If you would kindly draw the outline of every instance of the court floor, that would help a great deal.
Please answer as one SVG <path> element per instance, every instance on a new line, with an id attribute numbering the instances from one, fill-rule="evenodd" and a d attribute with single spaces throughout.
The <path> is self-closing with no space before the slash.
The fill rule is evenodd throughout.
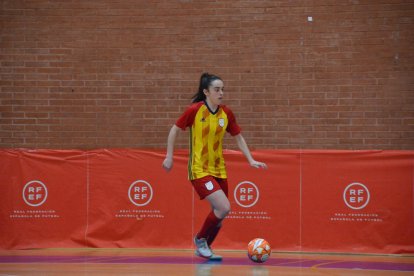
<path id="1" fill-rule="evenodd" d="M 122 249 L 91 249 L 48 249 L 26 250 L 0 250 L 0 275 L 150 275 L 253 275 L 257 276 L 266 275 L 397 275 L 414 275 L 414 255 L 359 255 L 337 254 L 315 254 L 285 253 L 273 252 L 270 258 L 266 263 L 258 264 L 251 262 L 246 256 L 246 252 L 240 251 L 215 251 L 224 257 L 222 261 L 207 261 L 193 255 L 193 250 Z"/>

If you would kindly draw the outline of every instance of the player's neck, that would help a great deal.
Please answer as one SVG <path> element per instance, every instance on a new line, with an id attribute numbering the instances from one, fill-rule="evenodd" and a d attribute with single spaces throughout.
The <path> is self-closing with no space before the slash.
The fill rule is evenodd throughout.
<path id="1" fill-rule="evenodd" d="M 205 103 L 207 106 L 211 113 L 215 114 L 217 111 L 219 107 L 220 106 L 212 103 L 211 102 L 208 98 L 206 98 Z"/>

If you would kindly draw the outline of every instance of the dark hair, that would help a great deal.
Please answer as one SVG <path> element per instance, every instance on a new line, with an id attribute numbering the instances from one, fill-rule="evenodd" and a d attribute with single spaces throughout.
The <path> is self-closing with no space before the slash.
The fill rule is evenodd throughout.
<path id="1" fill-rule="evenodd" d="M 203 91 L 204 89 L 208 89 L 212 82 L 216 80 L 222 80 L 220 77 L 212 74 L 207 73 L 203 73 L 200 78 L 199 88 L 197 93 L 193 95 L 192 100 L 193 104 L 194 103 L 206 100 L 206 96 Z"/>

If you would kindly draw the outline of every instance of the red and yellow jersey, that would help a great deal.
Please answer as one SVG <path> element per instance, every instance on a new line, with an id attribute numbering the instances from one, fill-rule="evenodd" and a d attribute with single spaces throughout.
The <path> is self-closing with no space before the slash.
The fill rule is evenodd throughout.
<path id="1" fill-rule="evenodd" d="M 232 136 L 238 135 L 241 129 L 237 123 L 231 109 L 221 104 L 215 112 L 211 111 L 205 102 L 198 102 L 191 105 L 181 116 L 176 122 L 176 126 L 184 130 L 190 126 L 190 152 L 188 168 L 189 176 L 190 181 L 196 179 L 209 175 L 220 178 L 227 178 L 227 175 L 222 150 L 222 143 L 225 131 L 229 132 Z"/>

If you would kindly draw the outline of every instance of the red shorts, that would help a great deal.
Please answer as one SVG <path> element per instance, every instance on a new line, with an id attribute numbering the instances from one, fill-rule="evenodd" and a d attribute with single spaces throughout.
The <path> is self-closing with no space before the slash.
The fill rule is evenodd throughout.
<path id="1" fill-rule="evenodd" d="M 205 198 L 207 196 L 218 190 L 222 190 L 225 194 L 227 198 L 228 196 L 228 184 L 227 179 L 218 178 L 213 176 L 204 176 L 206 177 L 198 178 L 200 179 L 191 180 L 193 186 L 195 190 L 198 194 L 201 200 Z"/>

